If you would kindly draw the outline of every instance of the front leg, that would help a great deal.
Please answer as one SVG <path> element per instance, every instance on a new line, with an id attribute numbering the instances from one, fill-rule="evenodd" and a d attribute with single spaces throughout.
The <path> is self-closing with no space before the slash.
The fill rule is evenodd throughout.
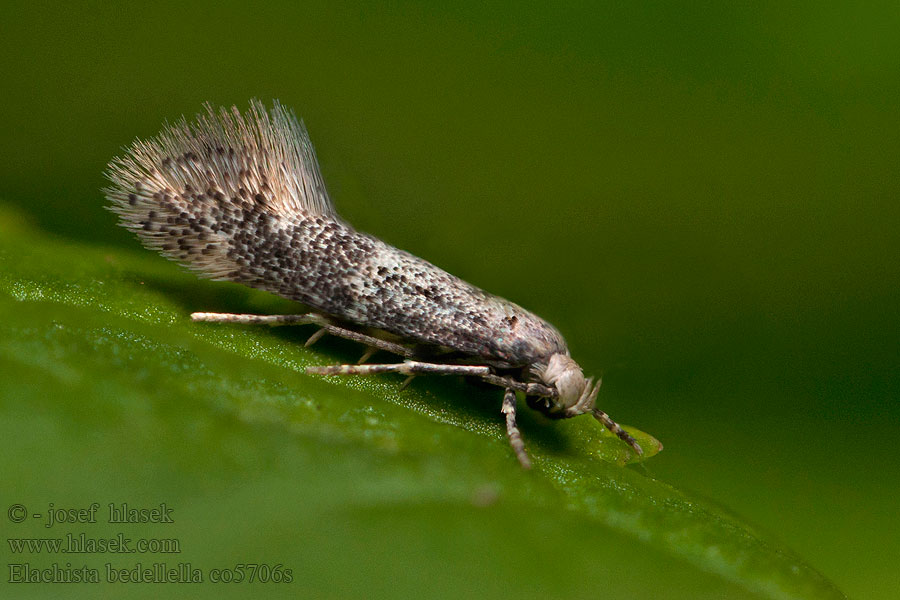
<path id="1" fill-rule="evenodd" d="M 407 360 L 401 363 L 361 365 L 343 365 L 307 367 L 306 372 L 310 374 L 329 375 L 369 375 L 385 373 L 397 373 L 407 375 L 404 387 L 412 377 L 423 374 L 475 376 L 498 384 L 502 380 L 510 384 L 519 383 L 492 375 L 491 368 L 487 366 L 429 363 Z M 513 387 L 506 386 L 501 412 L 506 416 L 506 425 L 509 441 L 522 467 L 527 469 L 531 469 L 531 462 L 528 456 L 516 422 L 516 394 Z M 518 384 L 524 387 L 527 384 Z"/>
<path id="2" fill-rule="evenodd" d="M 527 469 L 531 469 L 531 462 L 525 450 L 525 446 L 516 422 L 516 392 L 508 387 L 505 391 L 501 412 L 506 415 L 506 425 L 509 442 L 523 468 Z"/>

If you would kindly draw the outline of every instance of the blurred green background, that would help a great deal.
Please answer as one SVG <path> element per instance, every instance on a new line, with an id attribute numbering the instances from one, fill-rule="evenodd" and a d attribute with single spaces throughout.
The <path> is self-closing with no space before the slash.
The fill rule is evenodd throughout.
<path id="1" fill-rule="evenodd" d="M 647 464 L 651 476 L 720 504 L 789 547 L 851 597 L 886 599 L 900 596 L 900 465 L 894 441 L 900 416 L 900 160 L 900 6 L 896 3 L 635 4 L 467 3 L 398 3 L 377 7 L 363 3 L 49 4 L 11 2 L 0 26 L 0 58 L 4 82 L 0 108 L 6 124 L 0 140 L 0 199 L 55 239 L 140 254 L 138 245 L 103 208 L 102 173 L 108 160 L 136 137 L 154 136 L 164 121 L 199 112 L 202 102 L 245 107 L 249 98 L 279 99 L 307 121 L 331 196 L 348 222 L 539 313 L 559 327 L 585 371 L 605 376 L 601 404 L 612 416 L 662 439 L 666 450 Z M 438 534 L 451 539 L 437 555 L 473 551 L 480 517 L 455 513 Z M 587 534 L 562 518 L 559 532 L 523 530 L 553 555 L 533 557 L 565 572 L 565 539 Z M 603 582 L 580 570 L 543 592 L 603 597 Z M 49 485 L 43 477 L 7 467 L 2 500 Z M 425 540 L 394 519 L 412 566 Z M 236 484 L 228 505 L 239 511 L 258 506 L 252 488 Z M 361 523 L 357 551 L 381 544 Z M 366 472 L 350 469 L 334 476 L 340 488 Z M 652 564 L 635 559 L 636 573 L 653 580 Z M 64 484 L 38 497 L 66 499 Z M 20 432 L 29 448 L 37 428 Z M 7 372 L 7 395 L 20 374 Z M 169 484 L 192 490 L 190 477 Z M 160 258 L 160 272 L 178 273 Z M 187 302 L 184 312 L 209 308 Z"/>

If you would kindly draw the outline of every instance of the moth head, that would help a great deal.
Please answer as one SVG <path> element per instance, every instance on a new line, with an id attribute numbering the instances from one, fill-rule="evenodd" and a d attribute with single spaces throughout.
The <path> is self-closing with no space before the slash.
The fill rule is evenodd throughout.
<path id="1" fill-rule="evenodd" d="M 582 369 L 569 355 L 561 353 L 554 353 L 550 358 L 546 366 L 541 366 L 536 369 L 536 373 L 542 383 L 557 390 L 558 395 L 554 403 L 556 409 L 566 409 L 574 407 L 586 398 L 591 382 L 585 379 Z"/>
<path id="2" fill-rule="evenodd" d="M 625 442 L 639 455 L 643 455 L 643 450 L 633 437 L 601 410 L 595 407 L 596 401 L 600 387 L 600 380 L 595 384 L 593 378 L 585 378 L 581 368 L 567 353 L 553 353 L 546 365 L 539 364 L 532 367 L 531 372 L 541 383 L 556 390 L 557 394 L 555 398 L 545 398 L 529 397 L 527 400 L 530 407 L 552 418 L 566 418 L 589 413 L 615 435 Z"/>

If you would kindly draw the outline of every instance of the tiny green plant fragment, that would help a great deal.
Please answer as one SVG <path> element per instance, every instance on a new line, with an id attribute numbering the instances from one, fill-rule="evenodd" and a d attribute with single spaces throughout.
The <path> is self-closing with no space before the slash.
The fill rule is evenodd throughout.
<path id="1" fill-rule="evenodd" d="M 609 460 L 621 466 L 643 462 L 656 455 L 664 449 L 662 443 L 649 434 L 629 426 L 622 426 L 642 449 L 642 453 L 637 453 L 629 446 L 624 446 L 610 433 L 601 434 L 592 444 L 599 447 L 598 452 L 602 452 L 605 460 Z"/>

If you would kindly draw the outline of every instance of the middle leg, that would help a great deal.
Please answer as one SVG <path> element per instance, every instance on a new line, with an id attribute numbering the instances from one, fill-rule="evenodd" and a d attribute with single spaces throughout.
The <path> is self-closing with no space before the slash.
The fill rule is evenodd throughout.
<path id="1" fill-rule="evenodd" d="M 459 365 L 435 363 L 428 363 L 410 360 L 399 363 L 383 364 L 342 365 L 307 367 L 306 372 L 310 374 L 329 375 L 369 375 L 383 373 L 398 373 L 410 376 L 423 374 L 476 376 L 481 377 L 490 374 L 490 366 Z"/>

